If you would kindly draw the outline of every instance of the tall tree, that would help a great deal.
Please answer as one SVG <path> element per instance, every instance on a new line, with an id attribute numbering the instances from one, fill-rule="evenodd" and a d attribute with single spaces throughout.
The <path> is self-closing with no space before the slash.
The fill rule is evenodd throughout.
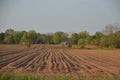
<path id="1" fill-rule="evenodd" d="M 7 29 L 5 32 L 5 34 L 11 34 L 15 31 L 12 29 Z"/>
<path id="2" fill-rule="evenodd" d="M 58 32 L 56 32 L 55 34 L 54 32 L 53 39 L 54 43 L 56 44 L 60 43 L 60 36 Z"/>
<path id="3" fill-rule="evenodd" d="M 83 39 L 79 39 L 78 41 L 78 45 L 82 47 L 80 48 L 84 48 L 86 44 L 86 41 Z"/>
<path id="4" fill-rule="evenodd" d="M 13 35 L 11 34 L 9 35 L 7 35 L 4 40 L 5 43 L 10 44 L 14 44 L 14 42 Z"/>
<path id="5" fill-rule="evenodd" d="M 30 37 L 32 43 L 35 43 L 37 38 L 37 34 L 36 31 L 32 30 L 31 30 L 28 32 L 28 36 Z"/>
<path id="6" fill-rule="evenodd" d="M 120 48 L 120 31 L 116 32 L 114 36 L 115 36 L 115 46 L 116 48 Z"/>
<path id="7" fill-rule="evenodd" d="M 54 43 L 57 44 L 62 43 L 60 42 L 64 41 L 68 39 L 68 35 L 66 33 L 62 32 L 56 32 L 55 34 L 54 32 L 53 39 Z"/>
<path id="8" fill-rule="evenodd" d="M 14 41 L 15 45 L 16 44 L 20 43 L 20 41 L 22 37 L 22 33 L 18 31 L 16 31 L 12 33 Z"/>
<path id="9" fill-rule="evenodd" d="M 30 37 L 26 31 L 22 37 L 21 42 L 23 43 L 28 47 L 32 46 L 31 45 L 31 41 Z"/>
<path id="10" fill-rule="evenodd" d="M 120 29 L 119 25 L 115 24 L 116 25 L 109 24 L 109 26 L 108 24 L 102 32 L 103 33 L 106 35 L 107 35 L 120 31 Z"/>
<path id="11" fill-rule="evenodd" d="M 53 34 L 52 33 L 48 33 L 46 34 L 47 40 L 48 45 L 49 44 L 53 44 Z"/>
<path id="12" fill-rule="evenodd" d="M 77 44 L 79 39 L 79 35 L 77 33 L 73 33 L 70 38 L 71 40 L 72 45 L 73 44 Z"/>
<path id="13" fill-rule="evenodd" d="M 106 41 L 107 40 L 105 44 L 108 44 L 108 47 L 119 47 L 119 37 L 120 37 L 119 33 L 120 29 L 119 25 L 113 25 L 109 24 L 111 25 L 106 26 L 104 30 L 103 31 L 106 37 Z"/>
<path id="14" fill-rule="evenodd" d="M 3 43 L 5 37 L 4 33 L 0 33 L 0 44 Z"/>
<path id="15" fill-rule="evenodd" d="M 89 37 L 89 33 L 86 31 L 83 31 L 79 32 L 79 37 L 81 38 L 85 38 Z"/>
<path id="16" fill-rule="evenodd" d="M 94 42 L 95 45 L 100 46 L 101 45 L 101 41 L 104 41 L 105 42 L 104 40 L 105 40 L 105 38 L 103 38 L 105 35 L 102 32 L 96 32 Z M 101 40 L 102 39 L 102 40 Z M 102 44 L 103 44 L 103 43 Z"/>

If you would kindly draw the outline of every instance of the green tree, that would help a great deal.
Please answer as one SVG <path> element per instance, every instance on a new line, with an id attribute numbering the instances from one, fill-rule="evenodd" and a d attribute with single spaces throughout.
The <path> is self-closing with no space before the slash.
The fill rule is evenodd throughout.
<path id="1" fill-rule="evenodd" d="M 42 43 L 41 33 L 40 35 L 40 33 L 37 33 L 37 38 L 35 42 L 37 44 Z"/>
<path id="2" fill-rule="evenodd" d="M 120 48 L 120 31 L 119 31 L 114 34 L 115 38 L 115 46 L 116 48 Z"/>
<path id="3" fill-rule="evenodd" d="M 5 33 L 0 33 L 0 44 L 3 43 L 5 35 L 3 34 Z"/>
<path id="4" fill-rule="evenodd" d="M 103 31 L 103 32 L 105 36 L 107 41 L 105 41 L 107 42 L 103 44 L 108 44 L 108 47 L 116 48 L 119 47 L 119 43 L 120 45 L 119 40 L 120 34 L 119 36 L 120 27 L 117 25 L 109 25 L 107 26 L 106 26 L 104 30 Z M 102 41 L 101 40 L 101 42 L 102 42 Z"/>
<path id="5" fill-rule="evenodd" d="M 79 35 L 77 33 L 73 33 L 70 38 L 71 39 L 71 43 L 75 45 L 77 44 L 79 39 Z"/>
<path id="6" fill-rule="evenodd" d="M 79 32 L 79 37 L 81 38 L 85 38 L 89 37 L 89 33 L 86 31 L 81 31 L 83 32 Z"/>
<path id="7" fill-rule="evenodd" d="M 68 45 L 67 43 L 68 47 L 72 48 L 70 47 L 72 47 L 72 43 L 70 37 L 68 40 Z"/>
<path id="8" fill-rule="evenodd" d="M 11 35 L 7 35 L 4 40 L 5 43 L 9 44 L 13 44 L 14 42 L 13 35 L 9 34 Z"/>
<path id="9" fill-rule="evenodd" d="M 119 25 L 114 24 L 116 25 L 109 24 L 109 26 L 108 24 L 102 32 L 103 33 L 106 35 L 107 35 L 120 31 L 120 29 Z"/>
<path id="10" fill-rule="evenodd" d="M 94 42 L 95 45 L 100 46 L 101 44 L 101 38 L 103 42 L 104 37 L 103 39 L 104 36 L 106 36 L 101 32 L 96 32 Z M 102 44 L 103 44 L 104 43 L 102 43 Z"/>
<path id="11" fill-rule="evenodd" d="M 106 36 L 102 37 L 101 37 L 99 45 L 101 47 L 107 47 L 105 48 L 109 47 L 108 41 L 108 37 Z"/>
<path id="12" fill-rule="evenodd" d="M 41 34 L 40 38 L 41 38 L 42 43 L 46 44 L 47 42 L 47 36 L 45 34 Z"/>
<path id="13" fill-rule="evenodd" d="M 104 36 L 105 35 L 101 32 L 96 32 L 95 36 L 96 38 L 100 38 Z"/>
<path id="14" fill-rule="evenodd" d="M 47 35 L 46 33 L 47 41 L 48 44 L 53 44 L 54 43 L 53 40 L 53 34 L 52 33 L 48 33 Z"/>
<path id="15" fill-rule="evenodd" d="M 88 40 L 88 44 L 93 45 L 95 45 L 95 35 L 91 35 L 93 36 L 89 36 Z"/>
<path id="16" fill-rule="evenodd" d="M 28 47 L 32 46 L 31 45 L 31 41 L 30 37 L 26 31 L 22 37 L 21 42 L 23 43 Z"/>
<path id="17" fill-rule="evenodd" d="M 86 44 L 86 43 L 85 39 L 79 39 L 78 41 L 78 45 L 82 47 L 80 48 L 84 48 Z"/>
<path id="18" fill-rule="evenodd" d="M 16 31 L 12 33 L 12 34 L 14 41 L 15 45 L 16 44 L 20 43 L 20 41 L 22 37 L 22 33 L 18 31 Z"/>
<path id="19" fill-rule="evenodd" d="M 116 32 L 112 34 L 109 34 L 107 40 L 108 38 L 108 43 L 109 47 L 116 48 L 120 48 L 120 31 Z"/>
<path id="20" fill-rule="evenodd" d="M 37 34 L 34 30 L 30 30 L 28 33 L 29 38 L 30 38 L 32 43 L 35 43 L 37 38 Z"/>
<path id="21" fill-rule="evenodd" d="M 5 34 L 11 34 L 15 31 L 12 29 L 7 29 L 5 32 Z"/>
<path id="22" fill-rule="evenodd" d="M 60 37 L 59 33 L 56 32 L 53 36 L 53 40 L 55 44 L 59 44 L 60 42 Z"/>
<path id="23" fill-rule="evenodd" d="M 68 35 L 66 33 L 62 32 L 57 32 L 53 34 L 53 40 L 55 44 L 58 44 L 62 42 L 63 41 L 67 40 L 68 39 Z"/>

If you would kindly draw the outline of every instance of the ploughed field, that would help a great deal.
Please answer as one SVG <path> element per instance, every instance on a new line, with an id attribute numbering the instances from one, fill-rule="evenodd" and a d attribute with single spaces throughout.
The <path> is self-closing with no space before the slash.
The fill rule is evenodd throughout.
<path id="1" fill-rule="evenodd" d="M 80 50 L 60 48 L 59 46 L 49 45 L 32 45 L 32 47 L 30 48 L 25 48 L 18 45 L 8 45 L 0 47 L 0 73 L 19 73 L 32 74 L 50 76 L 62 75 L 67 76 L 78 76 L 76 77 L 85 76 L 120 76 L 120 50 Z"/>

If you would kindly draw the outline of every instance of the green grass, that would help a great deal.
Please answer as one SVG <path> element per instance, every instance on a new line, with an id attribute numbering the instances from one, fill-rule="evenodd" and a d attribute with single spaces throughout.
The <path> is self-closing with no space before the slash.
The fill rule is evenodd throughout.
<path id="1" fill-rule="evenodd" d="M 0 74 L 0 80 L 91 80 L 84 77 L 78 78 L 67 76 L 68 77 L 62 76 L 51 77 L 41 76 L 37 76 L 33 75 L 35 76 L 31 75 L 20 75 L 16 74 L 18 75 L 8 74 Z"/>
<path id="2" fill-rule="evenodd" d="M 16 74 L 18 75 L 8 74 L 0 74 L 0 80 L 120 80 L 120 77 L 102 77 L 100 78 L 101 77 L 97 78 L 90 77 L 92 78 L 88 77 L 79 77 L 79 78 L 67 76 L 62 76 L 50 77 L 42 76 L 28 75 L 20 75 Z"/>
<path id="3" fill-rule="evenodd" d="M 120 77 L 104 77 L 103 78 L 99 78 L 96 80 L 120 80 Z"/>

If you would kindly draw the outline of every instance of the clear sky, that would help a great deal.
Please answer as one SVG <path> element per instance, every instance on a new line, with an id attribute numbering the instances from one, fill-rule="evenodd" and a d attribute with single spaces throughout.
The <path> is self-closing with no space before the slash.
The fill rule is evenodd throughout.
<path id="1" fill-rule="evenodd" d="M 0 32 L 2 32 L 9 28 L 11 28 L 17 30 L 25 30 L 27 31 L 33 29 L 37 31 L 37 32 L 44 33 L 60 31 L 69 32 L 78 32 L 86 30 L 87 31 L 91 34 L 93 34 L 97 31 L 99 31 L 103 29 L 106 25 L 111 24 L 120 24 L 120 0 L 0 0 Z"/>

